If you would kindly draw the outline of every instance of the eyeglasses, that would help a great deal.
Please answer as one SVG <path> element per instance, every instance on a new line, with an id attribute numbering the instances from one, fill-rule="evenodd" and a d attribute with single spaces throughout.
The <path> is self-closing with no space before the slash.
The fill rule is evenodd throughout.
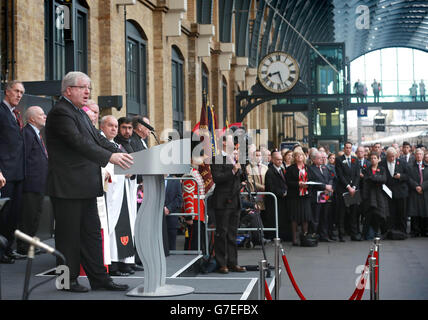
<path id="1" fill-rule="evenodd" d="M 90 91 L 92 91 L 92 87 L 86 86 L 69 86 L 71 87 L 78 88 L 82 90 L 86 90 L 86 89 Z"/>

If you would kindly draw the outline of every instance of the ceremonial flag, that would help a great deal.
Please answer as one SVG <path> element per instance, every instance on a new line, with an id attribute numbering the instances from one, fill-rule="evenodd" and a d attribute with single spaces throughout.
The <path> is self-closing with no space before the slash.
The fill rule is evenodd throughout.
<path id="1" fill-rule="evenodd" d="M 213 163 L 215 157 L 217 153 L 217 143 L 216 138 L 215 131 L 217 127 L 217 120 L 213 108 L 209 104 L 206 98 L 205 93 L 203 96 L 203 104 L 201 109 L 200 122 L 194 127 L 193 132 L 198 133 L 204 143 L 205 156 L 211 157 Z M 199 171 L 204 181 L 205 189 L 207 193 L 212 188 L 214 184 L 211 172 L 210 165 L 204 162 L 203 164 L 199 166 Z"/>

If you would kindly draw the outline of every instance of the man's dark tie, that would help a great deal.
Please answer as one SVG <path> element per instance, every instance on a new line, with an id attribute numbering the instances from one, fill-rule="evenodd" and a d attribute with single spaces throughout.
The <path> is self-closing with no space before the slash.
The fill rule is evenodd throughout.
<path id="1" fill-rule="evenodd" d="M 45 153 L 48 158 L 48 155 L 47 150 L 42 137 L 41 132 L 39 132 L 39 136 L 43 149 L 43 150 Z"/>
<path id="2" fill-rule="evenodd" d="M 22 131 L 23 125 L 23 123 L 20 112 L 15 108 L 14 110 L 13 108 L 13 112 L 16 118 L 17 123 Z"/>
<path id="3" fill-rule="evenodd" d="M 351 167 L 351 158 L 349 157 L 347 158 L 348 166 Z"/>
<path id="4" fill-rule="evenodd" d="M 285 181 L 285 177 L 282 167 L 279 171 L 281 176 L 284 181 Z"/>

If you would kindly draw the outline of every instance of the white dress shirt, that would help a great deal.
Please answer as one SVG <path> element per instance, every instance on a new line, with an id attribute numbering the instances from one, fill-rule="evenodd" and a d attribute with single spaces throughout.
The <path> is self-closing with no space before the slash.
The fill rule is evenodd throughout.
<path id="1" fill-rule="evenodd" d="M 389 170 L 391 176 L 394 176 L 395 168 L 395 161 L 391 162 L 387 161 L 388 170 Z"/>

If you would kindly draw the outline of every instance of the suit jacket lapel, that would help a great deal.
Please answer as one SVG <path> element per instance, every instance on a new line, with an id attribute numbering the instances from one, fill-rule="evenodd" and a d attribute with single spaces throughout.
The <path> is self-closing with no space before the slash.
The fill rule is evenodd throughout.
<path id="1" fill-rule="evenodd" d="M 45 157 L 46 159 L 47 157 L 47 150 L 46 150 L 44 145 L 42 144 L 41 137 L 39 137 L 35 131 L 31 126 L 27 124 L 32 133 L 41 149 L 43 154 Z"/>
<path id="2" fill-rule="evenodd" d="M 94 141 L 98 141 L 98 139 L 94 132 L 92 124 L 89 121 L 89 119 L 87 115 L 82 113 L 84 112 L 79 110 L 74 110 L 79 114 L 76 116 L 80 117 L 80 118 L 83 123 L 83 125 L 87 130 L 93 137 L 96 140 Z"/>
<path id="3" fill-rule="evenodd" d="M 3 107 L 6 114 L 6 116 L 9 120 L 9 122 L 10 122 L 17 126 L 17 128 L 19 128 L 19 124 L 18 124 L 17 120 L 11 112 L 8 106 L 2 101 L 1 100 L 0 106 Z"/>

